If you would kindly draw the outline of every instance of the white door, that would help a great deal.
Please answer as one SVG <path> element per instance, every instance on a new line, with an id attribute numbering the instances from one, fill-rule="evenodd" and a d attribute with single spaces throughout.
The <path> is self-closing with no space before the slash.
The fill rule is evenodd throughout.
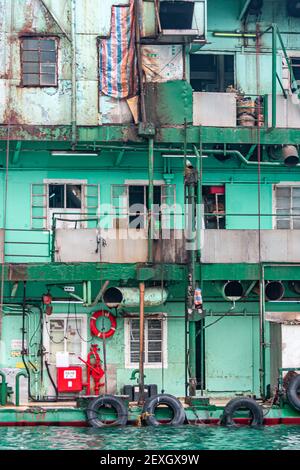
<path id="1" fill-rule="evenodd" d="M 56 367 L 56 354 L 59 352 L 69 352 L 69 357 L 70 365 L 80 365 L 85 368 L 84 364 L 80 361 L 79 356 L 86 361 L 87 351 L 87 323 L 85 315 L 79 315 L 73 316 L 66 314 L 54 314 L 46 318 L 44 325 L 44 345 L 46 352 L 46 358 L 50 368 L 50 372 L 55 383 L 57 374 Z M 51 383 L 49 383 L 48 390 L 48 394 L 52 396 L 56 394 Z"/>

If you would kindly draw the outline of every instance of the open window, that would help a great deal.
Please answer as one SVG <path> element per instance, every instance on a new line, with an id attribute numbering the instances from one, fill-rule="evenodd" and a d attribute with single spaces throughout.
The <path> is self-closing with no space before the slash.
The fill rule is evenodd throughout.
<path id="1" fill-rule="evenodd" d="M 192 30 L 192 25 L 194 10 L 194 1 L 160 1 L 160 10 L 159 12 L 160 22 L 162 30 L 175 30 L 173 29 Z"/>
<path id="2" fill-rule="evenodd" d="M 190 82 L 194 91 L 203 92 L 225 92 L 230 87 L 234 87 L 235 83 L 234 64 L 234 55 L 202 54 L 190 54 Z"/>
<path id="3" fill-rule="evenodd" d="M 293 71 L 294 79 L 296 83 L 291 83 L 291 89 L 293 90 L 297 90 L 299 89 L 300 79 L 300 57 L 290 57 L 290 61 L 291 65 Z"/>
<path id="4" fill-rule="evenodd" d="M 191 42 L 195 39 L 204 39 L 205 34 L 206 16 L 206 1 L 198 0 L 163 0 L 159 2 L 159 8 L 156 9 L 157 21 L 159 28 L 159 42 L 176 43 L 186 43 Z"/>
<path id="5" fill-rule="evenodd" d="M 148 184 L 128 184 L 124 185 L 112 185 L 112 201 L 113 209 L 116 219 L 114 223 L 116 227 L 120 228 L 145 229 L 148 227 L 149 206 L 148 202 L 149 190 Z M 168 201 L 171 210 L 175 203 L 175 185 L 154 184 L 154 189 L 153 200 L 152 217 L 154 217 L 154 228 L 160 228 L 162 223 L 162 218 L 164 218 L 164 226 L 173 224 L 173 216 L 166 210 L 165 205 Z"/>
<path id="6" fill-rule="evenodd" d="M 225 218 L 225 186 L 204 186 L 202 190 L 203 196 L 204 207 L 205 217 L 204 217 L 206 229 L 226 229 Z"/>

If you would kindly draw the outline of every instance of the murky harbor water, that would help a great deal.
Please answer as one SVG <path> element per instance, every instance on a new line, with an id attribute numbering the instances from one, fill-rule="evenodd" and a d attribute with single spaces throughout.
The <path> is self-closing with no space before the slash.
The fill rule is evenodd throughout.
<path id="1" fill-rule="evenodd" d="M 282 426 L 265 427 L 261 429 L 250 429 L 246 427 L 231 429 L 214 426 L 185 426 L 174 428 L 163 427 L 157 428 L 135 428 L 130 426 L 123 428 L 96 429 L 92 428 L 50 427 L 0 427 L 0 450 L 70 450 L 74 449 L 85 450 L 207 450 L 300 450 L 300 426 Z"/>

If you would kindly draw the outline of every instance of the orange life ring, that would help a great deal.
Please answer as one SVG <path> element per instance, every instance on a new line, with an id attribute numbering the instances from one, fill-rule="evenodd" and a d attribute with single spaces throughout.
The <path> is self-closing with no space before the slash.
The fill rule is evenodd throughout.
<path id="1" fill-rule="evenodd" d="M 93 313 L 90 319 L 90 330 L 92 335 L 98 337 L 102 339 L 104 338 L 108 338 L 114 335 L 117 326 L 116 319 L 111 313 L 105 310 L 98 310 L 100 311 L 93 312 Z M 99 331 L 96 325 L 96 322 L 99 317 L 105 317 L 109 319 L 111 323 L 111 327 L 108 331 L 104 332 Z"/>

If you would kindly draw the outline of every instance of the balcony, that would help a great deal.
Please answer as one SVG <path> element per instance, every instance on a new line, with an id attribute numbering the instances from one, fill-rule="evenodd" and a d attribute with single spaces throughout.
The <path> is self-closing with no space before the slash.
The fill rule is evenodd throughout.
<path id="1" fill-rule="evenodd" d="M 147 252 L 148 242 L 146 230 L 124 229 L 120 230 L 114 229 L 102 231 L 97 235 L 94 229 L 80 229 L 76 230 L 58 229 L 56 235 L 56 242 L 55 261 L 66 262 L 91 262 L 116 263 L 140 263 L 147 262 Z M 201 230 L 201 254 L 203 263 L 259 263 L 259 234 L 257 230 L 210 230 Z M 261 262 L 300 263 L 300 255 L 299 234 L 297 230 L 261 230 Z M 154 262 L 161 263 L 187 263 L 188 255 L 183 230 L 171 230 L 168 237 L 153 240 Z M 97 249 L 97 238 L 100 234 L 101 239 Z"/>

